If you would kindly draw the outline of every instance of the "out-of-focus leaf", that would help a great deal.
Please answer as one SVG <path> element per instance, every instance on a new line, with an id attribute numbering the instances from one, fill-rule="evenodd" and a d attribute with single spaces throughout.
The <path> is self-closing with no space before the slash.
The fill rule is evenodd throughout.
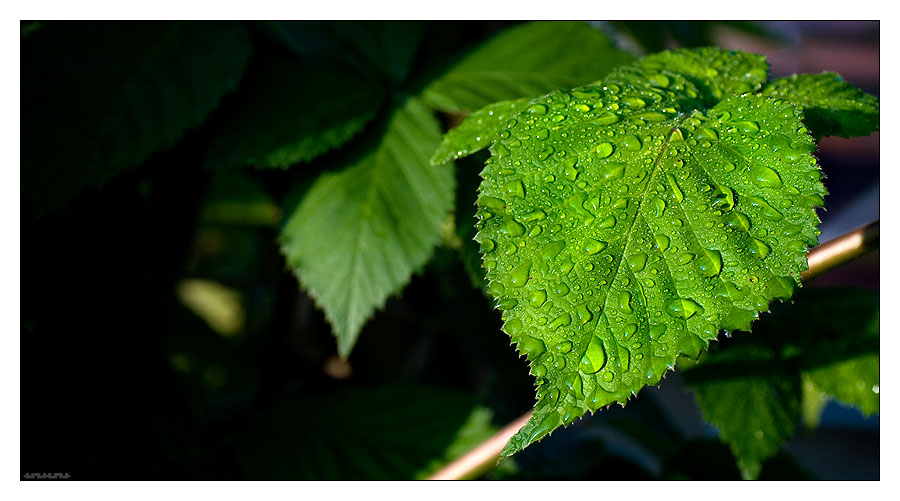
<path id="1" fill-rule="evenodd" d="M 225 94 L 236 88 L 250 54 L 250 43 L 242 25 L 228 22 L 50 22 L 22 41 L 22 195 L 39 213 L 64 204 L 85 188 L 101 185 L 122 171 L 135 168 L 156 151 L 170 147 L 188 130 L 197 127 Z"/>
<path id="2" fill-rule="evenodd" d="M 213 168 L 223 168 L 246 164 L 262 167 L 284 168 L 296 163 L 307 162 L 345 143 L 358 133 L 375 115 L 385 96 L 385 90 L 378 84 L 370 82 L 351 72 L 305 63 L 294 57 L 270 56 L 256 64 L 242 87 L 240 96 L 223 112 L 222 124 L 211 144 L 208 163 Z"/>
<path id="3" fill-rule="evenodd" d="M 821 398 L 800 400 L 804 393 L 827 395 L 859 408 L 867 415 L 878 411 L 878 294 L 871 291 L 837 288 L 806 288 L 795 296 L 795 304 L 773 305 L 772 315 L 764 316 L 754 327 L 752 334 L 743 334 L 726 347 L 704 355 L 699 364 L 683 373 L 686 382 L 695 389 L 698 403 L 706 419 L 718 428 L 721 438 L 731 447 L 745 478 L 756 478 L 763 461 L 775 455 L 783 442 L 792 435 L 802 410 L 807 423 L 816 422 Z"/>
<path id="4" fill-rule="evenodd" d="M 818 138 L 831 135 L 843 137 L 864 136 L 879 129 L 879 99 L 859 89 L 845 81 L 841 76 L 835 73 L 827 73 L 797 75 L 776 79 L 766 85 L 761 93 L 767 96 L 788 100 L 802 107 L 805 115 L 804 123 L 808 126 L 812 134 Z"/>
<path id="5" fill-rule="evenodd" d="M 304 397 L 295 393 L 262 414 L 249 424 L 239 443 L 238 450 L 242 473 L 246 478 L 256 480 L 407 480 L 425 477 L 491 435 L 495 429 L 490 423 L 490 411 L 482 407 L 469 395 L 443 389 L 421 386 L 387 386 L 345 391 L 326 397 Z"/>
<path id="6" fill-rule="evenodd" d="M 524 24 L 507 29 L 468 53 L 425 89 L 422 96 L 427 103 L 438 109 L 452 112 L 476 110 L 497 101 L 536 96 L 558 88 L 567 88 L 592 82 L 606 75 L 612 68 L 633 61 L 634 57 L 618 48 L 600 31 L 583 22 L 552 22 L 543 21 Z"/>

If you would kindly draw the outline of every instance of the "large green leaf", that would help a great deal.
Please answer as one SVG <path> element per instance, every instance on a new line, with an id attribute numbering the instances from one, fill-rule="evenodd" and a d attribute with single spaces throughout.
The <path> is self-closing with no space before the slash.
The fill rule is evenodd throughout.
<path id="1" fill-rule="evenodd" d="M 284 168 L 296 163 L 307 162 L 343 144 L 359 132 L 375 115 L 384 98 L 385 91 L 380 85 L 368 81 L 350 71 L 337 70 L 327 66 L 304 63 L 295 57 L 281 56 L 270 56 L 258 62 L 243 86 L 240 95 L 223 113 L 220 127 L 210 146 L 208 164 L 218 168 L 249 164 L 259 167 L 273 167 Z"/>
<path id="2" fill-rule="evenodd" d="M 74 22 L 47 24 L 22 42 L 22 195 L 38 212 L 62 205 L 86 188 L 101 185 L 120 172 L 138 166 L 155 151 L 172 146 L 187 130 L 198 126 L 226 93 L 236 88 L 250 53 L 250 43 L 241 24 L 221 22 Z"/>
<path id="3" fill-rule="evenodd" d="M 810 395 L 801 391 L 801 384 L 812 385 L 813 396 L 821 395 L 857 407 L 866 415 L 878 412 L 878 296 L 877 292 L 844 288 L 806 288 L 795 295 L 794 304 L 778 304 L 754 326 L 754 333 L 727 340 L 701 357 L 701 363 L 683 372 L 684 381 L 695 390 L 698 404 L 705 418 L 719 430 L 720 438 L 729 445 L 745 478 L 756 478 L 764 461 L 775 455 L 784 441 L 791 437 L 799 420 L 802 400 Z M 813 404 L 814 412 L 821 412 L 822 406 Z M 817 420 L 818 416 L 807 416 L 808 420 Z"/>
<path id="4" fill-rule="evenodd" d="M 658 56 L 617 71 L 602 82 L 541 97 L 509 122 L 494 140 L 480 190 L 478 234 L 491 291 L 503 313 L 504 329 L 528 359 L 537 381 L 537 402 L 532 420 L 512 438 L 502 454 L 510 455 L 584 414 L 615 402 L 623 403 L 644 386 L 657 383 L 681 353 L 696 356 L 720 330 L 749 329 L 750 322 L 776 298 L 789 298 L 806 265 L 806 248 L 816 244 L 817 207 L 823 205 L 821 173 L 811 153 L 816 147 L 803 125 L 800 111 L 790 103 L 748 93 L 736 96 L 733 89 L 754 91 L 763 83 L 767 66 L 758 56 L 724 51 L 682 51 Z M 662 68 L 666 59 L 687 75 Z"/>
<path id="5" fill-rule="evenodd" d="M 816 138 L 831 135 L 843 137 L 862 136 L 879 129 L 879 101 L 877 97 L 868 94 L 848 83 L 839 74 L 827 72 L 826 73 L 797 75 L 773 80 L 762 91 L 763 95 L 789 100 L 802 107 L 805 115 L 805 122 Z"/>
<path id="6" fill-rule="evenodd" d="M 491 413 L 468 395 L 446 389 L 422 386 L 386 386 L 344 391 L 325 397 L 308 397 L 296 395 L 261 414 L 249 423 L 239 442 L 239 461 L 242 472 L 249 480 L 408 480 L 425 477 L 490 436 L 494 429 L 490 423 Z"/>
<path id="7" fill-rule="evenodd" d="M 287 222 L 281 234 L 282 248 L 288 263 L 325 313 L 337 337 L 339 353 L 345 357 L 349 354 L 365 321 L 390 295 L 402 289 L 414 271 L 425 263 L 440 237 L 440 224 L 452 209 L 455 184 L 452 165 L 433 167 L 428 161 L 440 138 L 439 126 L 429 110 L 414 98 L 410 98 L 392 116 L 379 143 L 339 171 L 325 173 L 313 184 Z"/>
<path id="8" fill-rule="evenodd" d="M 536 96 L 554 89 L 585 84 L 599 79 L 615 67 L 632 61 L 635 57 L 616 48 L 603 33 L 584 22 L 552 22 L 543 21 L 523 24 L 503 31 L 466 55 L 424 90 L 423 99 L 435 108 L 447 111 L 472 111 L 497 101 Z"/>

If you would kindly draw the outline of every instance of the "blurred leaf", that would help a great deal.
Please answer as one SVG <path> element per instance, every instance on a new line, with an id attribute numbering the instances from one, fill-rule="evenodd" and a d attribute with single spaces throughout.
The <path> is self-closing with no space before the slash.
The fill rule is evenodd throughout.
<path id="1" fill-rule="evenodd" d="M 310 161 L 318 156 L 342 145 L 358 133 L 375 115 L 385 96 L 385 89 L 351 72 L 303 62 L 294 57 L 268 56 L 253 67 L 237 98 L 223 112 L 222 123 L 211 143 L 208 164 L 216 169 L 246 164 L 262 167 L 274 167 L 285 168 L 293 164 Z"/>
<path id="2" fill-rule="evenodd" d="M 879 354 L 851 359 L 804 372 L 804 376 L 820 392 L 859 409 L 864 415 L 869 416 L 879 412 Z"/>
<path id="3" fill-rule="evenodd" d="M 425 386 L 383 386 L 370 389 L 350 390 L 327 396 L 309 397 L 296 394 L 286 398 L 250 422 L 239 443 L 238 456 L 243 474 L 248 480 L 409 480 L 425 477 L 495 432 L 490 423 L 490 410 L 477 406 L 474 397 L 453 391 Z"/>
<path id="4" fill-rule="evenodd" d="M 879 129 L 879 99 L 859 89 L 845 81 L 839 74 L 827 73 L 797 75 L 776 79 L 766 85 L 762 91 L 763 95 L 788 100 L 802 107 L 805 115 L 804 122 L 817 139 L 829 135 L 843 137 L 864 136 Z"/>
<path id="5" fill-rule="evenodd" d="M 647 52 L 658 52 L 672 47 L 693 48 L 718 45 L 714 36 L 716 29 L 727 28 L 748 34 L 764 40 L 781 40 L 781 35 L 759 23 L 746 21 L 614 21 L 613 25 L 631 34 L 637 43 Z M 674 47 L 669 46 L 670 39 Z"/>
<path id="6" fill-rule="evenodd" d="M 324 311 L 336 335 L 341 356 L 348 356 L 366 320 L 389 296 L 401 290 L 414 272 L 426 262 L 441 235 L 441 224 L 452 208 L 454 192 L 453 165 L 432 167 L 428 161 L 440 138 L 438 125 L 431 112 L 418 101 L 412 98 L 395 111 L 378 145 L 358 158 L 349 161 L 342 170 L 321 175 L 305 195 L 296 210 L 290 215 L 281 235 L 282 249 L 288 264 Z"/>
<path id="7" fill-rule="evenodd" d="M 555 22 L 542 21 L 524 24 L 507 29 L 465 55 L 439 78 L 426 87 L 422 95 L 425 102 L 438 109 L 451 112 L 476 110 L 497 101 L 537 96 L 558 88 L 567 88 L 596 81 L 617 66 L 633 61 L 634 57 L 616 48 L 604 34 L 583 22 Z"/>
<path id="8" fill-rule="evenodd" d="M 718 381 L 710 381 L 695 386 L 697 401 L 705 419 L 718 429 L 720 438 L 729 445 L 737 461 L 743 478 L 752 479 L 758 476 L 764 461 L 777 453 L 782 443 L 793 435 L 796 423 L 800 417 L 799 378 L 788 378 L 776 372 L 768 371 L 771 375 Z M 736 360 L 749 364 L 759 361 L 770 361 L 776 356 L 762 347 L 747 344 L 704 355 L 700 363 L 720 363 Z"/>
<path id="9" fill-rule="evenodd" d="M 343 64 L 369 75 L 397 84 L 406 78 L 418 49 L 419 42 L 425 32 L 425 23 L 413 21 L 274 21 L 265 24 L 266 29 L 287 46 L 307 60 Z"/>
<path id="10" fill-rule="evenodd" d="M 801 412 L 802 381 L 813 383 L 818 391 L 860 408 L 867 414 L 878 412 L 878 329 L 878 294 L 871 291 L 841 288 L 804 288 L 794 297 L 795 305 L 773 305 L 772 314 L 765 316 L 755 325 L 753 333 L 728 342 L 728 346 L 704 355 L 698 365 L 682 373 L 686 382 L 695 389 L 698 403 L 706 419 L 718 428 L 722 439 L 730 445 L 745 478 L 755 478 L 763 461 L 776 454 L 781 444 L 792 435 Z M 805 419 L 809 422 L 812 410 L 807 409 Z"/>
<path id="11" fill-rule="evenodd" d="M 101 185 L 122 171 L 135 168 L 156 151 L 172 146 L 187 130 L 197 127 L 225 94 L 236 88 L 250 53 L 250 43 L 241 24 L 226 22 L 60 22 L 47 24 L 22 41 L 22 196 L 40 212 L 63 205 L 85 188 Z"/>

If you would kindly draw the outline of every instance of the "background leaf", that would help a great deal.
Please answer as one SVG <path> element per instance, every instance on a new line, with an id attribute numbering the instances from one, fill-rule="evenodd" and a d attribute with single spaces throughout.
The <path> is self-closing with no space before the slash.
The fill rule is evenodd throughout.
<path id="1" fill-rule="evenodd" d="M 536 96 L 555 89 L 575 86 L 598 80 L 615 67 L 633 61 L 633 56 L 616 48 L 603 33 L 583 22 L 533 22 L 507 29 L 473 50 L 448 69 L 445 74 L 426 87 L 422 95 L 425 102 L 438 109 L 451 112 L 476 110 L 497 101 Z"/>
<path id="2" fill-rule="evenodd" d="M 250 53 L 250 43 L 241 24 L 226 22 L 174 22 L 74 23 L 61 22 L 46 24 L 22 41 L 22 196 L 39 212 L 62 205 L 86 188 L 101 185 L 122 171 L 135 168 L 156 151 L 170 147 L 188 130 L 198 126 L 226 93 L 236 88 Z"/>
<path id="3" fill-rule="evenodd" d="M 377 146 L 351 161 L 341 171 L 326 173 L 319 177 L 290 216 L 281 234 L 282 250 L 288 263 L 325 313 L 338 340 L 338 352 L 345 357 L 349 354 L 365 321 L 387 298 L 405 285 L 412 273 L 426 262 L 440 236 L 440 225 L 453 207 L 454 181 L 452 164 L 434 167 L 428 161 L 440 138 L 437 122 L 426 108 L 412 97 L 392 116 Z"/>
<path id="4" fill-rule="evenodd" d="M 479 193 L 479 234 L 490 290 L 503 313 L 504 329 L 529 360 L 538 385 L 538 400 L 532 420 L 513 437 L 502 454 L 509 455 L 584 414 L 614 402 L 622 403 L 644 386 L 657 383 L 681 353 L 696 355 L 722 329 L 746 329 L 773 298 L 788 298 L 805 265 L 806 246 L 816 244 L 816 207 L 822 204 L 821 174 L 811 154 L 815 146 L 800 122 L 800 112 L 790 104 L 752 95 L 731 97 L 704 111 L 697 88 L 681 75 L 637 63 L 633 72 L 616 71 L 604 82 L 543 96 L 518 115 L 494 142 Z M 707 67 L 721 68 L 714 77 L 727 80 L 746 57 L 738 53 L 696 51 Z M 742 72 L 749 86 L 759 78 L 754 73 Z M 783 144 L 778 155 L 757 153 L 776 150 Z"/>
<path id="5" fill-rule="evenodd" d="M 763 316 L 754 327 L 752 334 L 735 336 L 703 355 L 701 363 L 683 373 L 685 380 L 695 391 L 696 398 L 704 417 L 719 430 L 720 438 L 729 445 L 738 462 L 744 478 L 756 478 L 764 461 L 776 454 L 783 442 L 792 436 L 801 413 L 801 381 L 813 383 L 814 391 L 857 407 L 867 416 L 878 411 L 878 296 L 877 292 L 844 288 L 805 288 L 795 295 L 794 304 L 773 305 L 772 314 Z"/>
<path id="6" fill-rule="evenodd" d="M 348 70 L 341 70 L 322 65 L 305 63 L 292 56 L 272 55 L 255 63 L 253 70 L 242 88 L 239 96 L 224 110 L 221 124 L 211 144 L 208 165 L 219 168 L 249 164 L 259 167 L 285 167 L 310 160 L 345 143 L 359 132 L 375 115 L 384 99 L 384 89 Z"/>
<path id="7" fill-rule="evenodd" d="M 859 89 L 843 80 L 839 74 L 827 72 L 826 73 L 797 75 L 773 80 L 762 91 L 763 95 L 789 100 L 803 108 L 805 116 L 805 122 L 814 136 L 818 138 L 831 135 L 843 137 L 864 136 L 879 129 L 879 99 Z"/>
<path id="8" fill-rule="evenodd" d="M 495 431 L 490 422 L 491 411 L 479 406 L 472 396 L 449 390 L 418 385 L 396 385 L 344 391 L 332 395 L 307 398 L 292 394 L 249 424 L 238 445 L 242 472 L 247 478 L 273 480 L 405 480 L 424 477 L 465 452 Z"/>

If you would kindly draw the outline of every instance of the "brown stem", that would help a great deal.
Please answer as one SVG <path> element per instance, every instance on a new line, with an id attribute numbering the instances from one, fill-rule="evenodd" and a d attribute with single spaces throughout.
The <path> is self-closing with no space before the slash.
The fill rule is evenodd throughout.
<path id="1" fill-rule="evenodd" d="M 809 269 L 800 276 L 805 282 L 838 266 L 846 263 L 878 247 L 879 241 L 879 221 L 875 221 L 834 239 L 811 250 L 808 254 Z M 453 480 L 474 478 L 495 464 L 503 448 L 508 441 L 531 417 L 533 411 L 529 411 L 465 454 L 429 477 L 428 480 Z"/>

